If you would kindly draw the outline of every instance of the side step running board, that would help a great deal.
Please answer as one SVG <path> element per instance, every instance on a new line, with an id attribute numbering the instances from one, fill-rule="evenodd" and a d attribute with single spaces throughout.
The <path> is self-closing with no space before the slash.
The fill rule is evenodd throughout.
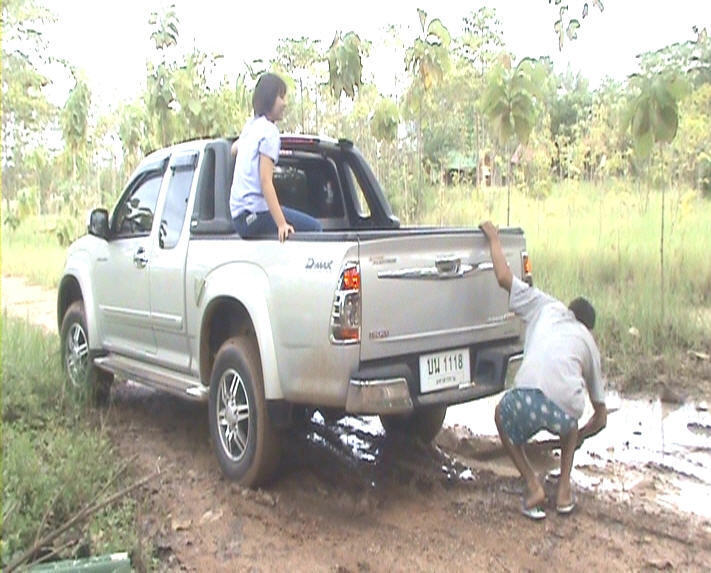
<path id="1" fill-rule="evenodd" d="M 169 392 L 180 397 L 202 402 L 207 402 L 209 391 L 198 379 L 188 375 L 174 372 L 170 370 L 153 365 L 147 365 L 143 362 L 114 354 L 94 358 L 94 364 L 98 367 L 126 379 L 132 380 L 155 388 Z"/>

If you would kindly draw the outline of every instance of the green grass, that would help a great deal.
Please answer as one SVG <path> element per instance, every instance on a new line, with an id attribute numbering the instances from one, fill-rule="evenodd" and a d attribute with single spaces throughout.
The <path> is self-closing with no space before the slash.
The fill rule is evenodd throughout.
<path id="1" fill-rule="evenodd" d="M 587 296 L 598 310 L 596 337 L 603 353 L 608 358 L 606 366 L 609 375 L 621 375 L 623 382 L 632 380 L 643 389 L 646 377 L 654 378 L 649 363 L 679 364 L 679 356 L 690 349 L 708 351 L 711 347 L 711 255 L 711 202 L 690 190 L 674 189 L 666 193 L 664 307 L 662 315 L 660 260 L 661 192 L 649 194 L 625 183 L 611 180 L 602 185 L 568 182 L 555 186 L 545 199 L 532 198 L 517 189 L 512 192 L 510 224 L 525 229 L 536 285 L 566 302 L 579 295 Z M 506 226 L 507 189 L 491 188 L 477 191 L 470 186 L 439 188 L 432 195 L 421 223 L 474 226 L 488 217 L 501 226 Z"/>
<path id="2" fill-rule="evenodd" d="M 31 546 L 36 538 L 57 528 L 98 496 L 102 499 L 117 491 L 131 479 L 120 471 L 122 467 L 98 421 L 98 413 L 79 397 L 66 389 L 59 357 L 57 336 L 48 335 L 24 322 L 4 315 L 2 323 L 2 563 L 6 564 L 14 557 Z M 136 501 L 128 497 L 96 514 L 83 529 L 69 531 L 79 542 L 59 554 L 64 558 L 75 557 L 75 553 L 97 555 L 118 551 L 130 551 L 138 546 L 135 523 Z M 56 542 L 55 546 L 66 540 L 66 536 Z"/>
<path id="3" fill-rule="evenodd" d="M 582 294 L 592 301 L 598 312 L 597 340 L 607 360 L 606 368 L 609 375 L 636 382 L 639 387 L 654 381 L 650 364 L 658 364 L 661 356 L 672 370 L 682 365 L 678 357 L 688 350 L 711 351 L 711 257 L 709 253 L 711 230 L 711 201 L 690 190 L 673 188 L 666 193 L 664 311 L 662 316 L 660 257 L 661 192 L 649 192 L 630 182 L 611 179 L 598 184 L 569 181 L 552 185 L 546 198 L 534 198 L 518 188 L 512 191 L 510 224 L 525 229 L 536 285 L 565 301 Z M 29 218 L 14 232 L 3 229 L 3 274 L 25 275 L 32 282 L 50 287 L 56 287 L 65 257 L 65 248 L 59 246 L 53 232 L 57 222 L 50 218 Z M 503 188 L 476 189 L 470 185 L 429 188 L 418 224 L 454 226 L 475 226 L 487 218 L 505 226 L 507 214 L 507 190 Z"/>
<path id="4" fill-rule="evenodd" d="M 14 232 L 4 226 L 2 230 L 2 271 L 4 275 L 23 276 L 27 278 L 29 282 L 50 288 L 56 288 L 58 283 L 65 260 L 66 247 L 60 246 L 55 234 L 56 224 L 56 217 L 27 217 Z"/>

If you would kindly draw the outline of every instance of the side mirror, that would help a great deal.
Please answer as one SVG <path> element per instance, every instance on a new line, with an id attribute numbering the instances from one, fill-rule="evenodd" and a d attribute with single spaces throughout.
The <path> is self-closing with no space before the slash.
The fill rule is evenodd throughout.
<path id="1" fill-rule="evenodd" d="M 107 240 L 109 236 L 109 220 L 108 211 L 102 207 L 91 211 L 89 215 L 88 225 L 87 226 L 89 235 L 90 234 Z"/>

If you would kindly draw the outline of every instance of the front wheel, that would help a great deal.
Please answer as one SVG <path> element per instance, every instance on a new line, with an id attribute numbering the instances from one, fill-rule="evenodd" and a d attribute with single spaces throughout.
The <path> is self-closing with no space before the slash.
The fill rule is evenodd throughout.
<path id="1" fill-rule="evenodd" d="M 62 323 L 60 335 L 62 358 L 62 365 L 72 389 L 81 394 L 86 393 L 96 404 L 105 404 L 109 398 L 113 375 L 94 366 L 89 354 L 89 344 L 88 331 L 83 301 L 72 302 L 65 313 Z"/>
<path id="2" fill-rule="evenodd" d="M 380 420 L 387 433 L 400 433 L 417 437 L 427 443 L 431 442 L 441 430 L 448 406 L 438 406 L 440 405 L 420 408 L 410 414 L 404 415 L 381 415 Z"/>
<path id="3" fill-rule="evenodd" d="M 269 419 L 266 406 L 261 365 L 258 349 L 253 340 L 243 336 L 231 338 L 224 342 L 217 354 L 211 378 L 209 396 L 209 418 L 210 432 L 222 472 L 229 479 L 237 482 L 246 487 L 255 487 L 269 480 L 277 468 L 280 455 L 279 435 Z"/>

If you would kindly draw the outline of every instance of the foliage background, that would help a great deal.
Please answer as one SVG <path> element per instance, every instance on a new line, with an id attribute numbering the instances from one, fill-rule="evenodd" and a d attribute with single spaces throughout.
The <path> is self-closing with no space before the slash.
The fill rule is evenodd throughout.
<path id="1" fill-rule="evenodd" d="M 152 149 L 190 138 L 237 135 L 251 112 L 251 92 L 261 72 L 274 70 L 287 80 L 289 105 L 281 130 L 352 138 L 364 153 L 402 224 L 476 225 L 484 218 L 525 228 L 539 284 L 563 299 L 574 289 L 591 291 L 591 297 L 612 316 L 599 333 L 613 359 L 640 344 L 638 351 L 649 357 L 669 349 L 709 348 L 707 319 L 711 273 L 704 248 L 711 225 L 711 43 L 702 21 L 689 32 L 688 40 L 638 56 L 639 72 L 623 81 L 608 79 L 593 89 L 583 75 L 568 71 L 556 73 L 550 58 L 515 57 L 507 47 L 494 4 L 471 11 L 462 21 L 461 32 L 453 35 L 436 15 L 411 9 L 419 34 L 407 45 L 393 26 L 387 44 L 403 52 L 398 95 L 386 94 L 364 79 L 363 63 L 374 45 L 355 30 L 336 32 L 329 46 L 307 37 L 280 39 L 272 60 L 247 62 L 231 77 L 218 77 L 220 54 L 208 54 L 195 45 L 186 55 L 182 48 L 180 15 L 173 6 L 149 17 L 151 52 L 146 56 L 144 88 L 104 116 L 94 103 L 85 75 L 70 62 L 55 60 L 42 32 L 52 24 L 51 4 L 38 0 L 8 0 L 3 3 L 2 82 L 2 203 L 4 272 L 27 274 L 41 283 L 53 285 L 62 263 L 63 246 L 84 232 L 86 212 L 97 205 L 112 206 L 139 160 Z M 560 42 L 574 42 L 585 12 L 602 10 L 602 2 L 556 2 L 561 16 L 551 25 Z M 47 96 L 49 80 L 42 72 L 49 66 L 62 67 L 74 84 L 62 106 L 52 106 Z"/>

